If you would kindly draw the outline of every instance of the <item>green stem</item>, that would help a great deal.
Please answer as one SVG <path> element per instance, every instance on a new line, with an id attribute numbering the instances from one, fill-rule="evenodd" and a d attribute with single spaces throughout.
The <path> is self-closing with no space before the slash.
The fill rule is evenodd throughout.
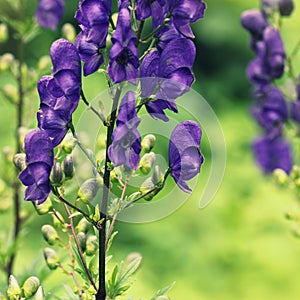
<path id="1" fill-rule="evenodd" d="M 140 43 L 147 43 L 150 39 L 151 38 L 166 25 L 170 20 L 169 18 L 166 18 L 163 23 L 145 37 L 141 40 L 140 38 L 138 41 Z"/>
<path id="2" fill-rule="evenodd" d="M 145 22 L 146 21 L 142 20 L 139 25 L 136 37 L 137 37 L 136 46 L 138 46 L 141 36 L 144 26 Z"/>

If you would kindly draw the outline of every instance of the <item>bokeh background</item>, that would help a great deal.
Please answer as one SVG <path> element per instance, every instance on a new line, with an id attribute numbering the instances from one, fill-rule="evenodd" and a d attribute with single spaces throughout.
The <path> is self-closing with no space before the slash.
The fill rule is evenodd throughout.
<path id="1" fill-rule="evenodd" d="M 204 18 L 192 26 L 195 32 L 198 51 L 194 69 L 197 80 L 192 88 L 203 95 L 215 111 L 223 128 L 227 146 L 227 166 L 223 182 L 214 200 L 204 210 L 198 207 L 202 187 L 198 186 L 187 202 L 173 214 L 162 220 L 148 224 L 135 224 L 117 223 L 119 233 L 111 250 L 116 261 L 123 258 L 131 252 L 140 252 L 143 257 L 142 269 L 135 275 L 136 281 L 129 293 L 136 299 L 150 299 L 156 290 L 176 281 L 176 285 L 169 294 L 172 299 L 210 300 L 255 299 L 299 299 L 300 289 L 299 281 L 300 271 L 300 241 L 292 233 L 292 223 L 286 220 L 285 212 L 292 207 L 295 200 L 293 194 L 283 189 L 276 187 L 272 179 L 264 177 L 256 165 L 251 152 L 251 142 L 260 133 L 249 112 L 251 103 L 250 86 L 245 75 L 246 65 L 253 56 L 249 48 L 249 36 L 240 26 L 239 16 L 243 10 L 258 6 L 259 1 L 225 0 L 221 1 L 205 0 L 208 7 Z M 45 219 L 35 215 L 32 208 L 33 218 L 23 234 L 17 258 L 16 276 L 34 275 L 36 270 L 42 271 L 42 284 L 50 291 L 56 291 L 62 284 L 56 280 L 61 276 L 59 271 L 49 276 L 50 271 L 44 266 L 42 248 L 46 246 L 40 233 L 41 224 L 45 224 Z M 61 34 L 46 30 L 30 43 L 25 52 L 27 64 L 33 65 L 41 55 L 48 55 L 50 45 Z M 13 126 L 15 119 L 14 109 L 1 98 L 0 121 L 0 148 L 13 144 Z M 298 2 L 291 19 L 285 19 L 283 30 L 287 51 L 293 48 L 299 39 L 300 19 L 300 6 Z M 105 88 L 102 75 L 97 73 L 84 82 L 88 98 L 91 99 Z M 12 220 L 12 213 L 0 215 L 0 242 L 5 244 Z M 77 1 L 67 1 L 67 11 L 63 21 L 77 24 L 73 17 Z M 14 51 L 14 41 L 6 45 L 0 45 L 1 54 L 7 51 Z M 33 98 L 30 105 L 34 111 L 38 106 L 38 98 Z M 0 275 L 0 292 L 6 284 L 4 277 Z M 0 85 L 4 85 L 8 80 L 3 73 L 0 77 Z M 35 121 L 33 116 L 28 122 L 27 127 L 35 127 Z M 201 176 L 205 179 L 208 175 L 204 164 Z M 37 1 L 32 1 L 32 13 Z M 201 179 L 199 184 L 206 181 Z"/>

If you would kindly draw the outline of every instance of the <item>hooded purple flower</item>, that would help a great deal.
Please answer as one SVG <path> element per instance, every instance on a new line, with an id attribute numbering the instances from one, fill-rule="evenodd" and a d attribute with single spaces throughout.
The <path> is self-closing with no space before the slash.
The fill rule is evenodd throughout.
<path id="1" fill-rule="evenodd" d="M 284 124 L 287 120 L 288 114 L 287 104 L 284 97 L 282 93 L 278 88 L 274 86 L 269 85 L 260 90 L 259 101 L 257 107 L 253 110 L 253 114 L 258 122 L 265 130 L 269 138 L 273 138 L 282 135 L 282 128 Z"/>
<path id="2" fill-rule="evenodd" d="M 109 157 L 115 166 L 124 165 L 132 169 L 137 170 L 140 159 L 139 155 L 141 151 L 141 138 L 139 133 L 136 128 L 139 124 L 140 120 L 137 116 L 135 106 L 135 97 L 133 92 L 129 90 L 122 100 L 118 113 L 116 124 L 117 126 L 113 133 L 112 137 L 112 141 L 113 141 L 108 150 Z"/>
<path id="3" fill-rule="evenodd" d="M 153 28 L 155 28 L 162 24 L 167 7 L 166 4 L 166 0 L 137 0 L 136 5 L 136 16 L 137 20 L 144 20 L 150 17 L 152 17 L 153 23 Z"/>
<path id="4" fill-rule="evenodd" d="M 130 14 L 128 8 L 122 8 L 119 13 L 116 30 L 112 37 L 112 41 L 113 45 L 110 51 L 110 62 L 108 68 L 108 72 L 110 77 L 114 83 L 118 83 L 123 81 L 128 80 L 135 83 L 138 76 L 138 72 L 139 62 L 138 52 L 137 48 L 135 44 L 136 38 L 132 31 L 131 25 Z"/>
<path id="5" fill-rule="evenodd" d="M 259 139 L 253 144 L 253 148 L 257 161 L 259 165 L 266 174 L 273 172 L 275 169 L 279 168 L 283 170 L 288 173 L 291 171 L 292 165 L 292 155 L 291 150 L 289 145 L 282 137 L 278 137 L 274 139 L 270 139 L 268 138 L 263 138 Z"/>
<path id="6" fill-rule="evenodd" d="M 187 184 L 186 181 L 191 179 L 196 176 L 199 172 L 204 159 L 200 151 L 200 144 L 202 133 L 200 126 L 196 122 L 187 120 L 177 125 L 172 133 L 170 140 L 169 149 L 169 165 L 171 169 L 171 174 L 179 188 L 186 192 L 190 194 L 191 190 Z"/>
<path id="7" fill-rule="evenodd" d="M 154 93 L 157 100 L 149 101 L 145 104 L 147 110 L 153 118 L 168 121 L 168 119 L 164 112 L 165 109 L 169 109 L 177 113 L 177 108 L 174 100 L 188 91 L 194 80 L 192 69 L 194 63 L 196 52 L 193 42 L 185 38 L 178 38 L 168 43 L 161 53 L 157 51 L 152 51 L 145 57 L 141 66 L 141 77 L 142 95 L 144 98 L 148 98 Z"/>
<path id="8" fill-rule="evenodd" d="M 57 146 L 63 139 L 68 129 L 68 123 L 70 123 L 72 119 L 72 114 L 75 110 L 77 108 L 80 97 L 81 83 L 81 72 L 80 59 L 76 48 L 73 44 L 66 40 L 60 39 L 53 43 L 50 50 L 50 54 L 53 65 L 53 76 L 43 76 L 38 83 L 38 90 L 40 97 L 41 104 L 37 115 L 39 128 L 46 130 L 53 143 L 53 147 Z"/>
<path id="9" fill-rule="evenodd" d="M 53 164 L 54 156 L 52 143 L 46 131 L 40 130 L 33 130 L 26 135 L 25 140 L 26 164 L 26 169 L 20 174 L 19 178 L 24 185 L 27 186 L 25 193 L 25 201 L 35 201 L 37 200 L 39 204 L 43 203 L 47 198 L 51 190 L 51 187 L 49 178 L 50 174 Z"/>
<path id="10" fill-rule="evenodd" d="M 196 22 L 199 18 L 204 18 L 204 12 L 206 8 L 206 4 L 201 0 L 167 0 L 171 16 L 171 21 L 179 32 L 185 36 L 190 38 L 194 38 L 194 35 L 190 27 L 190 23 Z"/>
<path id="11" fill-rule="evenodd" d="M 49 28 L 53 30 L 55 30 L 57 26 L 61 19 L 64 12 L 64 7 L 65 5 L 64 0 L 39 0 L 38 5 L 38 7 L 35 14 L 37 20 L 40 25 L 45 28 Z"/>

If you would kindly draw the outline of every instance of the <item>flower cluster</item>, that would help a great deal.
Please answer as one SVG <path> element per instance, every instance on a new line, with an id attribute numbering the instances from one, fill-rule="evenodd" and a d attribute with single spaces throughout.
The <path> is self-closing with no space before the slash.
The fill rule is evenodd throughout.
<path id="1" fill-rule="evenodd" d="M 39 0 L 38 5 L 35 15 L 38 22 L 42 27 L 47 28 L 54 30 L 58 27 L 57 26 L 61 19 L 64 12 L 65 5 L 64 0 Z"/>
<path id="2" fill-rule="evenodd" d="M 38 90 L 40 98 L 40 107 L 37 116 L 39 130 L 35 130 L 29 133 L 25 138 L 26 168 L 20 175 L 20 179 L 24 185 L 28 186 L 25 195 L 25 200 L 29 200 L 33 201 L 37 200 L 41 203 L 46 200 L 51 188 L 49 176 L 53 165 L 53 150 L 62 140 L 66 134 L 72 121 L 72 114 L 77 107 L 80 98 L 81 82 L 81 72 L 80 59 L 75 46 L 66 40 L 60 39 L 53 43 L 50 50 L 50 54 L 53 65 L 53 75 L 49 76 L 43 76 L 38 83 Z"/>
<path id="3" fill-rule="evenodd" d="M 286 55 L 283 42 L 279 31 L 269 22 L 268 17 L 271 13 L 278 10 L 282 16 L 288 15 L 287 11 L 292 1 L 267 1 L 263 0 L 261 10 L 254 9 L 244 12 L 241 17 L 241 22 L 244 28 L 248 30 L 251 35 L 251 41 L 250 45 L 257 57 L 250 62 L 247 71 L 248 77 L 255 89 L 254 93 L 256 100 L 256 105 L 253 110 L 254 116 L 258 123 L 263 128 L 264 137 L 254 142 L 253 147 L 255 155 L 260 166 L 267 174 L 279 167 L 289 173 L 292 166 L 292 158 L 290 146 L 285 140 L 283 136 L 283 125 L 288 119 L 288 106 L 284 97 L 280 89 L 273 85 L 274 80 L 282 77 L 284 73 Z M 279 149 L 282 153 L 278 154 Z"/>

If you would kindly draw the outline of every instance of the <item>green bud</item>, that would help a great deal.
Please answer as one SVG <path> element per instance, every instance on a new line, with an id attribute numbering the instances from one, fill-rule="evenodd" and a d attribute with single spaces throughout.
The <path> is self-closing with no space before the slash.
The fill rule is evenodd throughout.
<path id="1" fill-rule="evenodd" d="M 155 161 L 156 157 L 155 153 L 151 152 L 150 153 L 146 153 L 141 159 L 139 164 L 139 168 L 142 173 L 146 175 L 149 174 L 152 168 Z"/>
<path id="2" fill-rule="evenodd" d="M 156 193 L 155 192 L 148 193 L 150 192 L 150 191 L 154 189 L 155 187 L 154 183 L 153 183 L 151 178 L 147 178 L 143 183 L 140 188 L 140 193 L 141 191 L 142 195 L 147 194 L 147 195 L 142 199 L 146 199 L 144 200 L 148 201 L 152 200 Z"/>
<path id="3" fill-rule="evenodd" d="M 63 37 L 70 41 L 72 43 L 74 43 L 76 35 L 76 33 L 75 29 L 72 24 L 68 23 L 65 23 L 62 28 L 62 33 Z"/>
<path id="4" fill-rule="evenodd" d="M 78 192 L 78 196 L 81 201 L 85 203 L 87 203 L 93 200 L 97 194 L 97 193 L 99 189 L 99 184 L 97 180 L 93 178 L 86 180 L 81 186 Z"/>
<path id="5" fill-rule="evenodd" d="M 64 159 L 63 164 L 63 170 L 65 177 L 65 179 L 72 179 L 74 175 L 74 168 L 73 157 L 70 155 L 69 155 Z"/>
<path id="6" fill-rule="evenodd" d="M 294 205 L 286 211 L 285 214 L 286 219 L 296 221 L 298 221 L 300 217 L 300 210 L 298 205 Z"/>
<path id="7" fill-rule="evenodd" d="M 16 167 L 20 172 L 24 170 L 26 167 L 26 155 L 23 153 L 18 153 L 14 156 L 13 161 L 13 162 Z"/>
<path id="8" fill-rule="evenodd" d="M 52 213 L 52 218 L 53 224 L 55 228 L 61 228 L 63 226 L 62 221 L 65 225 L 65 221 L 63 217 L 60 212 L 56 211 L 54 212 L 56 213 Z"/>
<path id="9" fill-rule="evenodd" d="M 56 269 L 59 263 L 59 259 L 57 254 L 56 251 L 51 248 L 45 248 L 44 251 L 44 257 L 46 261 L 47 266 L 52 270 Z"/>
<path id="10" fill-rule="evenodd" d="M 29 131 L 28 128 L 22 126 L 18 128 L 18 132 L 19 140 L 20 144 L 23 144 L 25 137 Z"/>
<path id="11" fill-rule="evenodd" d="M 147 135 L 143 138 L 141 143 L 142 149 L 143 151 L 147 153 L 151 151 L 155 145 L 156 141 L 156 137 L 154 135 L 150 134 Z"/>
<path id="12" fill-rule="evenodd" d="M 52 208 L 52 202 L 50 198 L 49 197 L 41 204 L 37 204 L 38 202 L 38 200 L 35 204 L 35 208 L 38 214 L 40 215 L 44 215 L 48 213 Z"/>
<path id="13" fill-rule="evenodd" d="M 12 147 L 8 146 L 6 146 L 2 149 L 2 153 L 4 158 L 6 162 L 12 163 L 13 161 L 14 153 Z"/>
<path id="14" fill-rule="evenodd" d="M 46 300 L 43 288 L 44 287 L 40 286 L 39 287 L 36 292 L 36 293 L 32 299 L 35 300 Z"/>
<path id="15" fill-rule="evenodd" d="M 273 173 L 273 176 L 277 184 L 281 186 L 285 186 L 288 182 L 289 178 L 287 174 L 284 170 L 280 169 L 275 169 Z"/>
<path id="16" fill-rule="evenodd" d="M 91 256 L 96 253 L 97 249 L 97 237 L 95 235 L 92 235 L 88 236 L 88 237 L 86 241 L 86 254 L 89 256 Z"/>
<path id="17" fill-rule="evenodd" d="M 2 23 L 0 25 L 0 43 L 5 43 L 7 41 L 8 37 L 8 29 L 6 24 Z"/>
<path id="18" fill-rule="evenodd" d="M 159 166 L 157 166 L 159 165 L 155 166 L 154 171 L 152 175 L 152 183 L 153 181 L 154 185 L 157 185 L 162 184 L 162 183 L 164 179 L 164 175 L 161 170 Z"/>
<path id="19" fill-rule="evenodd" d="M 295 165 L 292 167 L 292 169 L 290 175 L 291 179 L 294 180 L 300 177 L 300 170 L 299 166 Z"/>
<path id="20" fill-rule="evenodd" d="M 51 60 L 49 56 L 43 56 L 39 59 L 38 64 L 38 66 L 37 66 L 39 70 L 41 70 L 50 69 L 51 67 Z"/>
<path id="21" fill-rule="evenodd" d="M 154 299 L 157 300 L 169 300 L 171 299 L 167 296 L 165 295 L 161 295 L 163 296 L 160 296 Z"/>
<path id="22" fill-rule="evenodd" d="M 1 71 L 5 71 L 9 69 L 12 65 L 14 61 L 14 56 L 10 53 L 7 53 L 3 54 L 0 58 L 0 69 Z"/>
<path id="23" fill-rule="evenodd" d="M 40 285 L 40 281 L 39 278 L 32 276 L 25 281 L 22 288 L 23 288 L 23 291 L 25 298 L 28 298 L 34 295 L 37 291 Z"/>
<path id="24" fill-rule="evenodd" d="M 79 232 L 77 235 L 77 237 L 80 247 L 83 253 L 84 251 L 85 253 L 86 247 L 86 234 L 83 232 Z"/>
<path id="25" fill-rule="evenodd" d="M 41 230 L 44 238 L 49 245 L 54 245 L 58 238 L 58 235 L 55 229 L 50 225 L 47 224 L 42 226 Z"/>
<path id="26" fill-rule="evenodd" d="M 55 162 L 52 169 L 50 177 L 51 183 L 54 186 L 61 186 L 62 183 L 64 178 L 64 174 L 62 170 L 61 165 L 59 162 Z"/>
<path id="27" fill-rule="evenodd" d="M 91 225 L 85 217 L 83 217 L 79 222 L 76 227 L 76 230 L 78 233 L 81 232 L 87 233 L 88 231 L 91 227 Z"/>
<path id="28" fill-rule="evenodd" d="M 16 103 L 18 100 L 18 90 L 16 86 L 11 84 L 6 84 L 3 88 L 3 92 L 5 96 L 13 102 Z"/>
<path id="29" fill-rule="evenodd" d="M 76 143 L 76 139 L 74 139 L 73 135 L 70 133 L 68 133 L 63 140 L 61 144 L 64 151 L 69 154 L 72 152 L 74 147 L 75 147 Z"/>
<path id="30" fill-rule="evenodd" d="M 7 292 L 8 297 L 10 300 L 19 299 L 21 294 L 22 294 L 22 291 L 16 279 L 13 275 L 10 275 L 8 283 L 8 287 Z"/>
<path id="31" fill-rule="evenodd" d="M 122 179 L 122 173 L 120 168 L 119 167 L 115 167 L 110 173 L 110 179 L 111 181 L 116 183 L 119 182 L 119 179 Z"/>

